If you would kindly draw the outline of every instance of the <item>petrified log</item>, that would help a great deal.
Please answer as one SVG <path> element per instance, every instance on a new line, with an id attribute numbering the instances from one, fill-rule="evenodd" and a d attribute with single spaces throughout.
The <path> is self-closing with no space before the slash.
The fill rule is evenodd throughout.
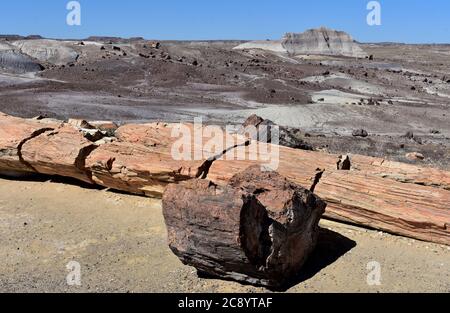
<path id="1" fill-rule="evenodd" d="M 198 178 L 208 179 L 218 185 L 227 185 L 233 176 L 256 164 L 266 164 L 265 160 L 270 159 L 265 151 L 271 151 L 276 147 L 269 144 L 258 143 L 256 159 L 249 156 L 249 150 L 255 150 L 256 141 L 249 142 L 237 135 L 231 144 L 222 137 L 216 138 L 227 150 L 219 152 L 200 144 L 201 157 L 179 161 L 173 158 L 172 149 L 179 138 L 171 136 L 175 125 L 161 123 L 142 125 L 126 125 L 116 130 L 117 142 L 102 144 L 89 154 L 92 146 L 75 131 L 61 132 L 62 122 L 47 119 L 41 120 L 27 120 L 0 114 L 0 173 L 11 172 L 35 172 L 72 177 L 89 182 L 92 173 L 92 182 L 110 188 L 159 198 L 167 184 Z M 339 156 L 317 152 L 305 151 L 276 146 L 279 151 L 279 165 L 277 171 L 295 183 L 308 188 L 313 185 L 318 169 L 326 170 L 316 188 L 316 193 L 329 204 L 324 216 L 414 238 L 450 245 L 450 171 L 406 164 L 365 156 L 351 155 L 351 171 L 339 171 L 336 166 Z M 244 160 L 235 160 L 239 149 L 244 149 Z M 194 140 L 188 154 L 195 157 L 191 150 L 200 147 Z M 195 131 L 193 125 L 186 124 L 191 134 Z M 204 143 L 209 141 L 208 135 L 202 132 Z M 57 130 L 58 136 L 46 136 Z M 69 127 L 66 123 L 63 128 Z"/>
<path id="2" fill-rule="evenodd" d="M 114 142 L 102 145 L 92 152 L 86 160 L 86 166 L 91 171 L 93 180 L 99 185 L 117 190 L 153 197 L 161 197 L 165 187 L 170 183 L 174 183 L 200 177 L 204 171 L 204 167 L 208 165 L 203 161 L 178 161 L 174 160 L 165 148 L 157 146 L 151 147 L 135 143 L 119 142 Z"/>
<path id="3" fill-rule="evenodd" d="M 450 173 L 434 169 L 420 168 L 393 162 L 380 162 L 376 159 L 367 157 L 353 156 L 352 171 L 340 171 L 336 169 L 337 156 L 328 155 L 321 153 L 289 149 L 284 147 L 279 147 L 279 165 L 277 171 L 282 175 L 302 186 L 312 186 L 316 175 L 316 169 L 320 168 L 326 170 L 315 190 L 316 194 L 328 203 L 326 217 L 373 228 L 395 234 L 432 242 L 450 245 L 450 191 L 448 190 Z M 225 155 L 224 159 L 215 161 L 210 168 L 208 174 L 208 179 L 218 184 L 226 185 L 235 174 L 256 163 L 265 164 L 260 161 L 250 161 L 249 156 L 244 160 L 228 160 Z M 248 153 L 256 143 L 252 142 L 250 146 L 244 147 Z M 257 159 L 268 160 L 267 155 Z M 269 147 L 260 150 L 269 151 L 273 148 Z"/>
<path id="4" fill-rule="evenodd" d="M 92 179 L 99 185 L 136 194 L 145 195 L 153 197 L 161 197 L 165 188 L 169 184 L 196 178 L 206 178 L 209 168 L 216 159 L 227 151 L 215 151 L 213 144 L 206 147 L 196 142 L 193 137 L 187 138 L 184 147 L 188 151 L 177 151 L 181 154 L 188 154 L 186 160 L 178 160 L 174 157 L 172 149 L 176 141 L 181 138 L 172 135 L 174 128 L 182 126 L 191 134 L 195 132 L 193 124 L 181 124 L 154 123 L 150 124 L 136 125 L 131 124 L 123 126 L 116 130 L 116 137 L 119 141 L 102 145 L 89 155 L 86 161 L 86 166 L 92 173 Z M 249 140 L 239 136 L 233 136 L 233 142 L 228 146 L 223 137 L 210 138 L 205 136 L 203 143 L 210 141 L 224 147 L 232 147 L 236 144 L 245 145 Z M 202 153 L 196 159 L 195 150 Z"/>
<path id="5" fill-rule="evenodd" d="M 85 138 L 82 133 L 70 125 L 66 124 L 53 130 L 43 133 L 25 142 L 22 148 L 22 160 L 37 173 L 49 175 L 56 175 L 73 178 L 89 183 L 93 183 L 90 172 L 85 166 L 85 160 L 88 155 L 98 147 Z"/>
<path id="6" fill-rule="evenodd" d="M 21 172 L 33 172 L 35 171 L 22 160 L 22 146 L 28 141 L 46 132 L 56 129 L 59 125 L 52 123 L 48 124 L 33 120 L 27 120 L 10 116 L 2 113 L 0 113 L 0 170 L 5 171 L 12 172 L 16 171 Z"/>
<path id="7" fill-rule="evenodd" d="M 163 211 L 168 231 L 169 246 L 184 264 L 193 266 L 202 274 L 275 288 L 281 287 L 298 273 L 316 244 L 318 232 L 318 223 L 327 205 L 311 192 L 290 182 L 275 172 L 263 172 L 259 166 L 254 166 L 233 177 L 227 186 L 219 186 L 207 180 L 192 180 L 176 185 L 169 185 L 163 197 Z"/>

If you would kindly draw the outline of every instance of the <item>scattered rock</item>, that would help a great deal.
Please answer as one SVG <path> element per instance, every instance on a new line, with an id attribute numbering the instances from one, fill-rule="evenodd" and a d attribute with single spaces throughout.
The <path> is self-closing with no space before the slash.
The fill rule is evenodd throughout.
<path id="1" fill-rule="evenodd" d="M 258 127 L 264 120 L 263 118 L 255 114 L 253 114 L 244 122 L 242 126 L 245 127 L 249 126 L 253 126 Z"/>
<path id="2" fill-rule="evenodd" d="M 92 121 L 88 123 L 95 128 L 105 133 L 106 133 L 106 135 L 110 137 L 114 137 L 115 133 L 115 132 L 118 128 L 118 126 L 116 123 L 109 121 Z"/>
<path id="3" fill-rule="evenodd" d="M 279 140 L 278 145 L 303 150 L 313 150 L 313 146 L 306 142 L 301 138 L 299 129 L 280 126 L 276 124 L 269 120 L 265 120 L 257 115 L 252 115 L 244 122 L 243 127 L 240 132 L 240 133 L 250 137 L 251 139 L 256 140 L 263 142 L 272 143 L 273 130 L 274 126 L 278 128 Z M 257 133 L 255 134 L 246 132 L 246 127 L 251 126 L 256 127 Z"/>
<path id="4" fill-rule="evenodd" d="M 408 131 L 403 137 L 407 139 L 412 140 L 419 144 L 422 144 L 422 139 L 418 137 L 416 137 L 412 131 Z"/>
<path id="5" fill-rule="evenodd" d="M 351 161 L 349 155 L 343 155 L 345 156 L 340 156 L 338 161 L 337 164 L 337 170 L 351 170 Z"/>
<path id="6" fill-rule="evenodd" d="M 75 127 L 82 129 L 95 129 L 95 127 L 85 120 L 77 119 L 69 119 L 67 123 Z"/>
<path id="7" fill-rule="evenodd" d="M 97 129 L 80 129 L 80 130 L 85 138 L 90 141 L 92 142 L 96 142 L 107 136 L 106 132 L 103 132 Z"/>
<path id="8" fill-rule="evenodd" d="M 363 98 L 360 99 L 360 104 L 362 105 L 366 104 L 364 105 L 375 106 L 379 106 L 381 101 L 383 100 L 379 100 L 371 98 L 367 99 Z"/>
<path id="9" fill-rule="evenodd" d="M 404 136 L 405 138 L 410 139 L 414 139 L 414 133 L 412 131 L 408 131 Z"/>
<path id="10" fill-rule="evenodd" d="M 409 160 L 413 161 L 424 160 L 425 158 L 426 157 L 422 154 L 417 152 L 412 152 L 414 153 L 410 153 L 406 154 L 406 158 Z"/>
<path id="11" fill-rule="evenodd" d="M 362 129 L 357 129 L 359 130 L 355 130 L 352 132 L 352 136 L 357 137 L 364 137 L 362 138 L 368 137 L 368 132 L 366 130 Z"/>
<path id="12" fill-rule="evenodd" d="M 149 44 L 151 48 L 158 49 L 160 48 L 161 44 L 160 42 L 150 42 Z"/>

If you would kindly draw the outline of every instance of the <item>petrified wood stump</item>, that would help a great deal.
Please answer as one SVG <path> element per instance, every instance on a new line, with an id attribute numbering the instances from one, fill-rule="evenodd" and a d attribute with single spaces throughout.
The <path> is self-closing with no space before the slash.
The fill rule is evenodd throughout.
<path id="1" fill-rule="evenodd" d="M 163 197 L 163 211 L 168 230 L 169 246 L 184 264 L 194 266 L 201 274 L 274 288 L 280 288 L 299 272 L 316 243 L 318 232 L 318 223 L 325 210 L 326 204 L 311 192 L 287 180 L 275 172 L 262 172 L 259 166 L 254 166 L 233 177 L 227 186 L 219 186 L 207 180 L 191 180 L 180 184 L 168 186 Z"/>

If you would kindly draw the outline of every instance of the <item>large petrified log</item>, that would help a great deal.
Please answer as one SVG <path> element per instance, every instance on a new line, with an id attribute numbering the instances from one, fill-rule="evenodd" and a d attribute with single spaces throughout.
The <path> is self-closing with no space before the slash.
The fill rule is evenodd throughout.
<path id="1" fill-rule="evenodd" d="M 365 156 L 351 155 L 351 171 L 339 171 L 336 166 L 339 156 L 318 152 L 298 150 L 249 141 L 236 135 L 231 143 L 219 136 L 215 139 L 224 146 L 224 151 L 217 151 L 205 144 L 211 135 L 201 130 L 204 139 L 203 144 L 193 140 L 187 155 L 195 156 L 192 152 L 200 146 L 200 157 L 178 161 L 174 159 L 172 150 L 179 138 L 173 135 L 175 124 L 124 125 L 116 131 L 117 142 L 102 144 L 95 148 L 80 137 L 79 129 L 71 130 L 67 124 L 61 126 L 61 122 L 49 120 L 27 120 L 0 114 L 0 172 L 10 171 L 35 172 L 73 177 L 110 188 L 160 198 L 167 184 L 199 178 L 208 179 L 218 185 L 227 185 L 233 176 L 256 164 L 264 164 L 271 156 L 269 152 L 276 148 L 279 152 L 277 172 L 295 183 L 308 188 L 314 183 L 317 168 L 325 171 L 315 192 L 329 204 L 325 216 L 413 238 L 450 245 L 450 172 L 426 167 L 421 167 Z M 194 132 L 194 125 L 185 124 L 189 131 Z M 257 155 L 250 158 L 250 151 L 256 148 Z M 238 154 L 245 156 L 243 160 L 235 159 Z"/>
<path id="2" fill-rule="evenodd" d="M 277 173 L 261 171 L 261 167 L 256 165 L 233 177 L 227 186 L 219 186 L 207 180 L 193 180 L 176 185 L 169 185 L 163 197 L 163 211 L 168 230 L 169 246 L 184 264 L 194 266 L 202 274 L 275 288 L 281 287 L 298 273 L 316 244 L 318 232 L 318 223 L 326 207 L 325 203 L 309 191 L 288 181 Z"/>
<path id="3" fill-rule="evenodd" d="M 315 152 L 296 150 L 280 147 L 278 172 L 292 181 L 303 186 L 311 186 L 314 181 L 316 169 L 321 168 L 325 171 L 316 189 L 315 193 L 328 203 L 327 210 L 325 216 L 330 218 L 362 225 L 396 234 L 423 240 L 450 245 L 450 191 L 448 190 L 450 174 L 449 172 L 425 168 L 421 170 L 413 166 L 404 166 L 398 163 L 398 168 L 395 162 L 388 162 L 377 165 L 377 159 L 366 157 L 355 156 L 352 160 L 353 171 L 340 171 L 336 169 L 336 161 L 338 157 Z M 209 169 L 208 178 L 216 183 L 224 185 L 236 174 L 256 163 L 264 164 L 264 162 L 252 161 L 248 157 L 244 160 L 228 160 L 225 155 L 224 159 L 216 160 Z M 248 147 L 241 147 L 248 154 L 256 143 L 252 142 Z M 259 151 L 269 151 L 273 148 L 269 145 Z M 269 156 L 262 156 L 261 160 L 267 160 Z M 257 143 L 259 146 L 268 144 Z"/>
<path id="4" fill-rule="evenodd" d="M 161 197 L 167 184 L 198 178 L 206 178 L 210 167 L 216 159 L 221 157 L 226 151 L 214 149 L 218 147 L 232 148 L 237 145 L 245 146 L 249 142 L 246 138 L 239 136 L 231 136 L 233 142 L 228 144 L 223 136 L 205 136 L 202 128 L 196 130 L 192 124 L 153 123 L 149 124 L 135 125 L 131 124 L 123 126 L 116 130 L 115 134 L 119 142 L 102 145 L 89 155 L 86 161 L 86 166 L 92 173 L 92 179 L 99 185 L 128 192 L 155 197 Z M 185 159 L 180 160 L 174 157 L 173 149 L 176 143 L 180 139 L 177 134 L 182 134 L 183 130 L 189 134 L 182 143 L 185 144 L 176 152 L 182 155 L 186 155 Z M 197 142 L 192 134 L 198 131 L 202 137 L 201 143 Z M 209 141 L 209 145 L 202 144 Z M 215 128 L 211 128 L 212 134 Z M 216 132 L 222 132 L 220 128 Z"/>

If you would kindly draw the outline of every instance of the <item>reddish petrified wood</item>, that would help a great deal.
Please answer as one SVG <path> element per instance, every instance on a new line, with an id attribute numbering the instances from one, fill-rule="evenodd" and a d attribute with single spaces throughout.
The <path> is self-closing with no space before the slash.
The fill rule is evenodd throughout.
<path id="1" fill-rule="evenodd" d="M 89 183 L 93 183 L 90 172 L 85 166 L 85 158 L 98 147 L 83 137 L 82 133 L 70 125 L 66 124 L 56 129 L 44 133 L 27 141 L 22 147 L 22 160 L 38 173 L 50 175 L 56 175 L 73 178 Z"/>
<path id="2" fill-rule="evenodd" d="M 295 183 L 309 189 L 313 184 L 318 169 L 325 171 L 314 192 L 329 204 L 324 216 L 422 240 L 450 245 L 450 171 L 417 166 L 364 156 L 351 155 L 351 169 L 346 171 L 338 170 L 336 164 L 340 156 L 325 153 L 299 150 L 259 143 L 257 148 L 255 142 L 248 143 L 246 138 L 237 136 L 231 138 L 213 137 L 225 151 L 216 151 L 207 132 L 188 124 L 183 125 L 184 131 L 192 135 L 197 131 L 202 135 L 202 143 L 191 138 L 185 139 L 192 142 L 186 149 L 188 157 L 198 157 L 179 162 L 174 158 L 172 149 L 180 139 L 179 124 L 160 123 L 122 126 L 115 132 L 117 139 L 105 141 L 96 148 L 84 138 L 77 128 L 52 119 L 30 120 L 13 117 L 0 113 L 0 173 L 35 172 L 46 174 L 68 176 L 118 190 L 160 198 L 167 184 L 198 178 L 207 179 L 219 185 L 228 185 L 231 178 L 253 165 L 267 164 L 269 159 L 279 165 L 277 171 Z M 277 149 L 279 157 L 266 153 Z M 235 160 L 238 155 L 244 156 L 244 160 Z M 257 151 L 256 155 L 251 155 L 250 151 Z"/>
<path id="3" fill-rule="evenodd" d="M 325 209 L 326 205 L 322 200 L 307 190 L 290 182 L 275 172 L 262 172 L 260 166 L 254 166 L 233 177 L 227 186 L 218 186 L 208 180 L 193 180 L 176 185 L 169 185 L 163 197 L 163 211 L 168 230 L 169 246 L 184 264 L 193 266 L 202 274 L 275 288 L 281 287 L 298 273 L 315 245 L 318 233 L 318 223 Z"/>
<path id="4" fill-rule="evenodd" d="M 48 131 L 53 130 L 59 126 L 58 124 L 45 124 L 38 121 L 21 119 L 0 113 L 0 171 L 6 171 L 10 172 L 14 171 L 27 172 L 33 172 L 35 171 L 22 160 L 22 146 L 28 141 Z"/>

